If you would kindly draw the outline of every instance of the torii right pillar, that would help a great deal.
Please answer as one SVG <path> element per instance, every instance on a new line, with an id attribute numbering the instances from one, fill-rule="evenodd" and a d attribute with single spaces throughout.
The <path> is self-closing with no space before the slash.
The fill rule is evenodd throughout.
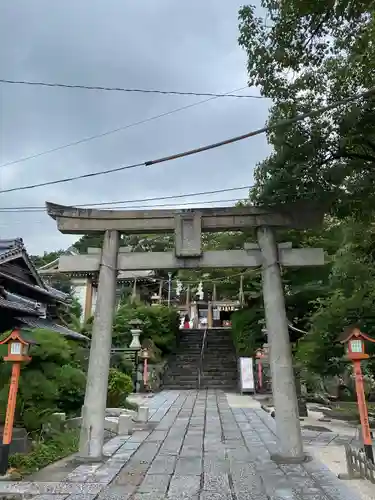
<path id="1" fill-rule="evenodd" d="M 289 334 L 288 324 L 285 307 L 284 292 L 281 278 L 278 254 L 278 246 L 276 242 L 274 232 L 271 227 L 260 227 L 257 232 L 258 242 L 262 255 L 262 273 L 263 295 L 267 332 L 268 332 L 269 355 L 272 381 L 272 389 L 274 406 L 276 410 L 275 415 L 276 426 L 279 443 L 279 453 L 272 456 L 273 460 L 279 463 L 301 463 L 307 458 L 304 452 L 300 425 L 292 356 Z"/>

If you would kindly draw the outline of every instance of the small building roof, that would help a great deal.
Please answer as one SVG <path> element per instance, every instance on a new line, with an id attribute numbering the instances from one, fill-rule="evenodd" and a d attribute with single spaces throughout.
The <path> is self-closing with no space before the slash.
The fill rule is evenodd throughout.
<path id="1" fill-rule="evenodd" d="M 53 298 L 58 301 L 65 302 L 69 300 L 69 295 L 59 291 L 47 285 L 39 274 L 28 254 L 24 245 L 22 238 L 16 238 L 14 239 L 0 239 L 0 277 L 1 277 L 15 284 L 15 286 L 19 288 L 21 286 L 26 287 L 29 291 L 33 290 L 38 293 Z M 12 262 L 17 260 L 17 267 L 24 270 L 27 274 L 28 278 L 33 278 L 30 280 L 25 280 L 18 274 L 12 272 L 12 267 L 9 268 Z M 21 261 L 17 259 L 22 259 Z"/>
<path id="2" fill-rule="evenodd" d="M 1 296 L 0 297 L 0 310 L 3 308 L 15 311 L 19 311 L 20 313 L 29 314 L 37 316 L 40 314 L 37 310 L 36 308 L 26 304 L 21 301 L 8 300 L 8 299 Z"/>
<path id="3" fill-rule="evenodd" d="M 31 328 L 39 329 L 43 329 L 53 331 L 71 339 L 89 341 L 90 339 L 86 336 L 77 332 L 75 332 L 66 327 L 57 324 L 47 319 L 43 318 L 27 317 L 18 317 L 17 320 Z"/>

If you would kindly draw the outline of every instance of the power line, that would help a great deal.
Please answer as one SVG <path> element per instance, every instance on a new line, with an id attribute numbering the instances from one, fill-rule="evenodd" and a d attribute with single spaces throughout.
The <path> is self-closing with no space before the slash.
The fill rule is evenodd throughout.
<path id="1" fill-rule="evenodd" d="M 174 195 L 170 195 L 159 197 L 155 197 L 139 199 L 126 200 L 114 201 L 91 203 L 71 204 L 72 206 L 77 207 L 91 207 L 107 205 L 111 205 L 137 203 L 164 200 L 178 199 L 188 197 L 192 197 L 204 195 L 208 195 L 241 190 L 246 189 L 250 189 L 253 185 L 246 185 L 248 186 L 243 186 L 207 191 L 189 193 Z M 12 207 L 0 207 L 0 211 L 27 211 L 31 210 L 40 211 L 38 210 L 44 211 L 46 210 L 45 206 L 16 206 Z"/>
<path id="2" fill-rule="evenodd" d="M 247 139 L 281 127 L 286 126 L 305 119 L 313 117 L 358 99 L 369 96 L 375 93 L 375 87 L 370 89 L 359 94 L 337 101 L 328 105 L 305 113 L 299 114 L 292 118 L 285 119 L 256 130 L 215 143 L 171 155 L 154 160 L 146 161 L 131 165 L 126 165 L 102 171 L 64 178 L 51 181 L 12 188 L 0 191 L 0 194 L 5 193 L 23 190 L 33 189 L 39 187 L 69 182 L 76 180 L 103 175 L 144 166 L 146 167 L 170 161 L 204 152 Z"/>
<path id="3" fill-rule="evenodd" d="M 188 96 L 221 97 L 243 98 L 260 99 L 269 99 L 268 97 L 257 95 L 244 95 L 229 93 L 196 92 L 175 91 L 152 89 L 126 88 L 122 87 L 92 86 L 87 85 L 71 84 L 55 83 L 39 81 L 13 80 L 0 79 L 0 83 L 33 86 L 37 86 L 57 88 L 78 89 L 84 90 L 117 92 L 136 93 L 171 95 Z"/>
<path id="4" fill-rule="evenodd" d="M 75 146 L 111 135 L 115 133 L 119 132 L 156 120 L 173 114 L 182 111 L 192 108 L 210 101 L 218 99 L 218 97 L 212 97 L 187 105 L 144 119 L 126 125 L 84 138 L 47 150 L 14 160 L 5 163 L 0 165 L 0 168 L 2 168 L 27 161 L 71 147 Z M 240 91 L 249 87 L 243 87 L 227 93 Z"/>
<path id="5" fill-rule="evenodd" d="M 181 206 L 187 206 L 197 204 L 222 203 L 237 202 L 244 201 L 244 198 L 231 198 L 233 199 L 211 200 L 195 201 L 179 203 L 178 205 L 170 203 L 165 204 L 149 205 L 124 205 L 120 206 L 112 207 L 112 209 L 156 209 L 161 207 L 166 208 L 177 208 Z M 41 213 L 46 212 L 46 208 L 40 208 L 38 209 L 32 209 L 28 210 L 22 209 L 0 209 L 0 213 Z"/>

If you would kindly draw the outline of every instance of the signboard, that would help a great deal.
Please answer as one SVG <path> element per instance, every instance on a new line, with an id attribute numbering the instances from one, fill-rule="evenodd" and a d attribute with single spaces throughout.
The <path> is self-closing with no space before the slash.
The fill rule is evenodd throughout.
<path id="1" fill-rule="evenodd" d="M 240 380 L 240 389 L 241 393 L 244 392 L 255 392 L 254 376 L 253 367 L 253 358 L 246 358 L 243 357 L 239 358 Z"/>

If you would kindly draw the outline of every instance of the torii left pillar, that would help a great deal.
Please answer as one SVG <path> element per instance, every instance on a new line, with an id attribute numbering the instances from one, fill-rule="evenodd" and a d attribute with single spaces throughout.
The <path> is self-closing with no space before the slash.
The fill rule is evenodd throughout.
<path id="1" fill-rule="evenodd" d="M 119 231 L 112 230 L 105 232 L 100 265 L 96 307 L 93 325 L 85 399 L 82 414 L 82 422 L 80 438 L 80 444 L 78 456 L 81 460 L 94 462 L 103 460 L 102 449 L 103 449 L 105 416 L 112 337 L 112 329 L 115 306 L 117 270 L 117 260 L 119 244 Z"/>

